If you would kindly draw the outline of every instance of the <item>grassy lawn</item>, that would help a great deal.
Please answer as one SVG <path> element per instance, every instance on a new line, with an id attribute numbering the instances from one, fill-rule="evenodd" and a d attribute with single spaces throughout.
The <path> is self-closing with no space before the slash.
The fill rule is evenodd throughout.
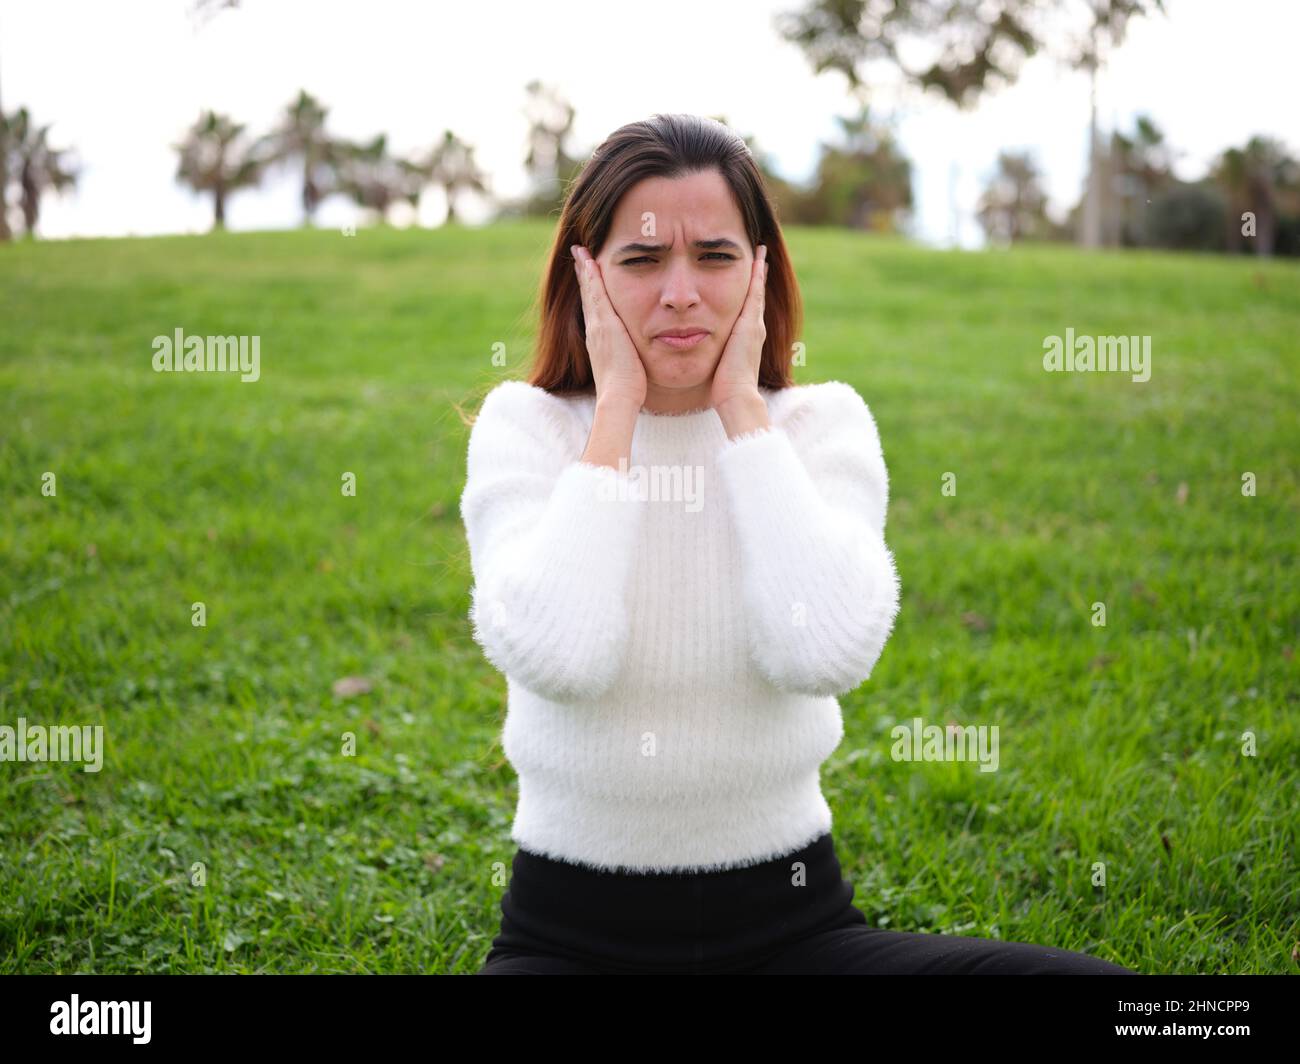
<path id="1" fill-rule="evenodd" d="M 469 563 L 458 507 L 468 433 L 453 404 L 471 410 L 497 378 L 524 375 L 547 224 L 519 223 L 479 229 L 244 234 L 0 246 L 0 723 L 104 725 L 103 771 L 68 763 L 0 762 L 0 972 L 474 972 L 499 922 L 516 785 L 498 744 L 505 686 L 469 636 Z M 878 421 L 892 485 L 886 534 L 903 578 L 903 612 L 872 679 L 843 699 L 846 738 L 822 771 L 838 848 L 858 906 L 881 927 L 1057 944 L 1152 973 L 1296 971 L 1300 593 L 1295 561 L 1300 504 L 1300 267 L 1295 263 L 1049 248 L 985 254 L 937 252 L 841 231 L 788 232 L 806 303 L 804 382 L 844 379 L 863 394 Z M 1000 767 L 892 761 L 890 728 L 912 720 L 1000 726 Z M 1151 377 L 1042 371 L 1043 337 L 1074 332 L 1151 336 Z M 152 372 L 154 336 L 185 333 L 260 336 L 260 376 Z M 364 676 L 369 692 L 336 696 L 335 680 Z"/>

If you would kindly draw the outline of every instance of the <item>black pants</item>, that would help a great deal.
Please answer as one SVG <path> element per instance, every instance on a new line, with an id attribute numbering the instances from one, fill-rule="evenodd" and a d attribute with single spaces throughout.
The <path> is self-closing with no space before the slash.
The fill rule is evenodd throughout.
<path id="1" fill-rule="evenodd" d="M 796 853 L 751 866 L 700 873 L 618 873 L 551 859 L 519 848 L 513 860 L 512 877 L 501 903 L 502 922 L 480 974 L 1139 974 L 1131 970 L 1082 953 L 1017 942 L 878 929 L 868 925 L 864 914 L 851 904 L 854 888 L 842 875 L 830 832 Z"/>

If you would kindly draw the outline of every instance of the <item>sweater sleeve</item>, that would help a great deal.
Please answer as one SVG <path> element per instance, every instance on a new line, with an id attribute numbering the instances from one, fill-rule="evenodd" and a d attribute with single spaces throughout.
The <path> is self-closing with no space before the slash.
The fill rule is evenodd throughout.
<path id="1" fill-rule="evenodd" d="M 894 560 L 883 539 L 888 492 L 887 474 L 875 423 L 864 401 L 851 386 L 835 381 L 809 386 L 779 423 L 728 440 L 719 451 L 717 466 L 728 498 L 738 540 L 750 650 L 755 666 L 779 689 L 821 696 L 852 691 L 868 678 L 882 652 L 899 609 L 900 586 Z"/>
<path id="2" fill-rule="evenodd" d="M 475 421 L 468 446 L 467 480 L 460 503 L 470 553 L 473 581 L 470 615 L 475 639 L 497 670 L 553 702 L 596 699 L 610 687 L 622 667 L 630 630 L 626 595 L 635 545 L 644 513 L 624 471 L 575 460 L 572 438 L 566 446 L 554 396 L 523 381 L 507 381 L 488 394 Z"/>

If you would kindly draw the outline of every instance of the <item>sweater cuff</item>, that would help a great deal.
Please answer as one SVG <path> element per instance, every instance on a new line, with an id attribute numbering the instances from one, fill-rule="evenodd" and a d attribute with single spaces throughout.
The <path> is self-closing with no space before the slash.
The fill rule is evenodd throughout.
<path id="1" fill-rule="evenodd" d="M 717 455 L 719 462 L 733 451 L 746 449 L 749 444 L 756 441 L 762 441 L 778 433 L 786 435 L 775 426 L 767 425 L 745 432 L 735 437 L 729 437 L 721 446 Z"/>
<path id="2" fill-rule="evenodd" d="M 761 672 L 778 688 L 816 695 L 830 695 L 850 691 L 869 676 L 887 638 L 897 606 L 897 582 L 891 555 L 866 515 L 829 506 L 785 429 L 774 427 L 731 439 L 720 448 L 716 463 L 728 497 L 738 539 L 752 659 Z"/>
<path id="3" fill-rule="evenodd" d="M 566 466 L 555 480 L 545 509 L 534 527 L 520 531 L 528 547 L 494 558 L 485 565 L 471 614 L 477 639 L 498 670 L 542 696 L 556 701 L 593 700 L 610 687 L 622 666 L 630 625 L 626 607 L 626 590 L 644 509 L 629 490 L 629 476 L 614 469 L 575 461 Z"/>

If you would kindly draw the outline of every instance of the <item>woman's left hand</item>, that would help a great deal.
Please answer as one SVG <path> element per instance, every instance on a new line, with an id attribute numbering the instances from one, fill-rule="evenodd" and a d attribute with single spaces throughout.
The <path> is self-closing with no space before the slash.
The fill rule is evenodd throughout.
<path id="1" fill-rule="evenodd" d="M 767 275 L 766 246 L 759 244 L 752 268 L 750 282 L 744 305 L 734 325 L 715 370 L 711 386 L 711 406 L 721 413 L 725 404 L 742 405 L 746 400 L 757 399 L 761 402 L 758 385 L 762 351 L 766 337 L 764 320 L 765 288 Z"/>

